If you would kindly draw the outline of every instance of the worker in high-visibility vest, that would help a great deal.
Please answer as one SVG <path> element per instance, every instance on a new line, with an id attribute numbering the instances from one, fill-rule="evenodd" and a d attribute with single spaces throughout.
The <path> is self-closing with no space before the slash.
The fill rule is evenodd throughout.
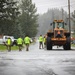
<path id="1" fill-rule="evenodd" d="M 19 48 L 19 51 L 22 51 L 23 41 L 23 40 L 20 36 L 17 40 L 17 44 Z"/>
<path id="2" fill-rule="evenodd" d="M 6 42 L 7 50 L 10 51 L 11 51 L 12 41 L 10 37 L 9 37 Z"/>
<path id="3" fill-rule="evenodd" d="M 46 48 L 46 36 L 44 36 L 43 40 L 44 44 L 44 48 Z"/>
<path id="4" fill-rule="evenodd" d="M 26 51 L 29 51 L 29 46 L 31 42 L 30 38 L 27 34 L 26 37 L 24 39 L 24 43 L 26 47 Z"/>
<path id="5" fill-rule="evenodd" d="M 43 38 L 41 34 L 39 37 L 39 48 L 40 50 L 42 46 L 43 49 Z"/>

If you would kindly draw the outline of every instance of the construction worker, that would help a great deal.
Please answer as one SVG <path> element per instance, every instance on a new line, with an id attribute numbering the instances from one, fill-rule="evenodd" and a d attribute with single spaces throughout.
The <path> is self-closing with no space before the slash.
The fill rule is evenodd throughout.
<path id="1" fill-rule="evenodd" d="M 39 40 L 39 49 L 41 49 L 41 45 L 43 49 L 43 39 L 42 35 L 40 35 Z"/>
<path id="2" fill-rule="evenodd" d="M 44 36 L 43 40 L 44 44 L 44 48 L 46 48 L 46 36 Z"/>
<path id="3" fill-rule="evenodd" d="M 22 51 L 23 41 L 23 40 L 20 36 L 17 40 L 17 44 L 19 48 L 19 51 Z"/>
<path id="4" fill-rule="evenodd" d="M 61 38 L 62 37 L 59 29 L 56 36 L 57 38 Z"/>
<path id="5" fill-rule="evenodd" d="M 29 51 L 30 39 L 28 35 L 26 35 L 25 39 L 24 37 L 24 42 L 26 46 L 26 51 Z"/>
<path id="6" fill-rule="evenodd" d="M 12 41 L 10 37 L 9 37 L 6 42 L 7 50 L 10 51 L 11 51 Z"/>

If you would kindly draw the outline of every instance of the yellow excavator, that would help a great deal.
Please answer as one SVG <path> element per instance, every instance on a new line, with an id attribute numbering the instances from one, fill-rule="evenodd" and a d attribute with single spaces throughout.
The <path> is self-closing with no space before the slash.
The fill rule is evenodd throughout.
<path id="1" fill-rule="evenodd" d="M 64 22 L 63 20 L 54 20 L 53 23 L 50 24 L 53 26 L 53 29 L 48 31 L 47 34 L 46 40 L 46 44 L 47 50 L 52 50 L 52 47 L 56 45 L 57 46 L 63 46 L 63 49 L 66 50 L 70 50 L 71 48 L 71 42 L 70 37 L 70 33 L 67 29 L 66 31 L 65 25 L 66 27 L 69 26 L 65 23 Z"/>

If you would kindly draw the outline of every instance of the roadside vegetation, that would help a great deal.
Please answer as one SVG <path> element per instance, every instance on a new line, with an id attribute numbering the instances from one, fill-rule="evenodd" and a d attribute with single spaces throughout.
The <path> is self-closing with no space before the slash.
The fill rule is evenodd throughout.
<path id="1" fill-rule="evenodd" d="M 72 47 L 75 47 L 75 44 L 71 44 Z"/>
<path id="2" fill-rule="evenodd" d="M 36 36 L 38 29 L 37 31 L 38 25 L 37 21 L 38 19 L 38 14 L 35 12 L 37 12 L 37 8 L 36 8 L 35 4 L 32 3 L 32 0 L 21 0 L 20 4 L 19 1 L 15 0 L 0 0 L 0 35 L 7 35 L 11 36 L 11 35 L 15 37 L 16 38 L 18 38 L 20 35 L 23 39 L 24 38 L 26 34 L 30 36 L 30 37 L 35 36 Z"/>
<path id="3" fill-rule="evenodd" d="M 3 51 L 1 52 L 6 51 L 7 51 L 7 47 L 4 45 L 0 45 L 0 51 Z M 13 46 L 12 45 L 11 50 L 14 51 L 18 50 L 18 46 Z M 71 44 L 72 47 L 75 47 L 75 44 Z M 32 43 L 33 44 L 36 42 Z M 24 49 L 24 46 L 23 47 Z"/>
<path id="4" fill-rule="evenodd" d="M 7 46 L 4 45 L 0 45 L 0 51 L 6 51 L 7 50 Z M 13 46 L 12 45 L 11 50 L 18 50 L 18 46 Z"/>
<path id="5" fill-rule="evenodd" d="M 7 50 L 7 46 L 2 44 L 0 44 L 0 51 L 6 51 Z M 11 46 L 11 50 L 15 51 L 18 50 L 19 50 L 18 46 L 14 45 L 15 46 Z M 33 44 L 36 42 L 36 41 L 32 42 L 30 43 Z M 24 48 L 25 44 L 24 46 L 24 43 L 22 48 Z"/>

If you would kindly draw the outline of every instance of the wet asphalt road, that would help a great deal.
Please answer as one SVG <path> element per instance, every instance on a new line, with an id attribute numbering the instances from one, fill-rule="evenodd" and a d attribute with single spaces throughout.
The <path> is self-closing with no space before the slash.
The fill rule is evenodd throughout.
<path id="1" fill-rule="evenodd" d="M 0 75 L 75 75 L 75 52 L 74 47 L 72 50 L 68 50 L 66 51 L 61 48 L 63 47 L 59 47 L 60 48 L 56 49 L 57 47 L 53 47 L 55 48 L 51 51 L 47 51 L 46 49 L 38 49 L 38 42 L 35 44 L 30 46 L 30 51 L 27 52 L 27 50 L 26 52 L 24 48 L 22 51 L 23 52 L 16 51 L 6 52 L 8 51 L 2 52 L 0 52 Z"/>

